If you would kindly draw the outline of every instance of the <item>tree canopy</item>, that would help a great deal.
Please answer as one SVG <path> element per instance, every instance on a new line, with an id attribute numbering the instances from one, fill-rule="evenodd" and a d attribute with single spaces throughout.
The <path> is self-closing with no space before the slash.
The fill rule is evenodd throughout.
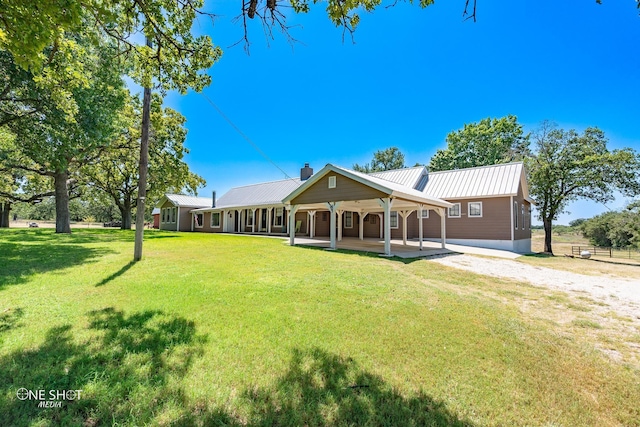
<path id="1" fill-rule="evenodd" d="M 405 155 L 396 147 L 391 147 L 384 150 L 379 150 L 374 153 L 372 161 L 370 163 L 362 165 L 356 164 L 353 165 L 353 170 L 365 173 L 377 172 L 396 169 L 400 169 L 405 167 Z"/>
<path id="2" fill-rule="evenodd" d="M 500 118 L 486 118 L 476 123 L 465 124 L 462 129 L 449 133 L 446 138 L 447 147 L 437 151 L 431 159 L 429 165 L 429 171 L 440 171 L 490 165 L 522 160 L 528 154 L 529 135 L 524 133 L 522 125 L 517 122 L 517 117 L 512 115 Z"/>
<path id="3" fill-rule="evenodd" d="M 631 149 L 609 150 L 607 146 L 608 141 L 603 131 L 597 128 L 588 128 L 581 134 L 573 130 L 566 131 L 555 127 L 552 123 L 544 122 L 541 127 L 534 135 L 534 151 L 526 162 L 528 168 L 530 196 L 535 200 L 539 217 L 545 227 L 545 252 L 553 253 L 551 239 L 552 223 L 566 208 L 569 203 L 578 199 L 587 199 L 604 203 L 614 199 L 614 191 L 618 190 L 627 195 L 634 196 L 640 194 L 640 155 Z"/>

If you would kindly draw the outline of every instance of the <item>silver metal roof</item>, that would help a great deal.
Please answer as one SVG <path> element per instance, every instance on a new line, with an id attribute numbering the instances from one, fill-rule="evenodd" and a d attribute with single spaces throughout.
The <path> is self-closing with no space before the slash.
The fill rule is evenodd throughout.
<path id="1" fill-rule="evenodd" d="M 380 172 L 374 172 L 367 175 L 394 182 L 411 188 L 417 189 L 417 185 L 420 181 L 420 178 L 427 173 L 425 166 L 418 166 L 416 167 L 399 169 Z"/>
<path id="2" fill-rule="evenodd" d="M 304 182 L 297 178 L 261 183 L 238 187 L 234 187 L 217 200 L 215 209 L 222 209 L 231 207 L 236 208 L 242 208 L 255 206 L 282 205 L 282 199 L 301 185 Z M 213 210 L 209 204 L 208 209 L 199 209 L 202 210 Z"/>
<path id="3" fill-rule="evenodd" d="M 523 171 L 523 164 L 521 162 L 455 170 L 429 173 L 429 178 L 423 193 L 430 196 L 445 199 L 517 195 Z M 523 194 L 528 197 L 526 187 Z"/>
<path id="4" fill-rule="evenodd" d="M 192 207 L 199 208 L 206 207 L 210 207 L 212 204 L 212 199 L 208 198 L 174 194 L 167 194 L 164 196 L 176 206 Z"/>

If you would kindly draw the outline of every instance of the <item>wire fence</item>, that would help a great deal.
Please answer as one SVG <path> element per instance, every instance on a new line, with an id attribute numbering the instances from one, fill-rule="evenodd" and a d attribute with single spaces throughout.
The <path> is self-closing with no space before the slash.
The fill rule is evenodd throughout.
<path id="1" fill-rule="evenodd" d="M 637 260 L 640 261 L 640 250 L 633 248 L 617 248 L 609 247 L 587 246 L 572 246 L 572 255 L 576 256 L 580 256 L 583 251 L 588 251 L 593 256 L 613 258 Z"/>

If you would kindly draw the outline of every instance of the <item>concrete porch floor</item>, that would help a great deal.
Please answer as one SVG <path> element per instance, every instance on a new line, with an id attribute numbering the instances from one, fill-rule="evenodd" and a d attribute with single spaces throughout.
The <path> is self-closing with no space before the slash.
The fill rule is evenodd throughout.
<path id="1" fill-rule="evenodd" d="M 419 251 L 419 242 L 416 240 L 408 240 L 406 247 L 401 240 L 391 239 L 391 255 L 403 258 L 414 258 L 459 253 L 463 253 L 490 256 L 510 259 L 514 259 L 520 256 L 520 254 L 503 250 L 457 245 L 447 243 L 445 249 L 441 248 L 440 242 L 428 241 L 423 241 L 423 250 Z M 341 241 L 336 242 L 337 249 L 343 249 L 384 254 L 384 239 L 366 238 L 362 240 L 352 237 L 344 237 Z M 328 237 L 316 237 L 312 239 L 302 236 L 296 236 L 295 240 L 295 244 L 325 248 L 329 248 L 330 244 Z"/>

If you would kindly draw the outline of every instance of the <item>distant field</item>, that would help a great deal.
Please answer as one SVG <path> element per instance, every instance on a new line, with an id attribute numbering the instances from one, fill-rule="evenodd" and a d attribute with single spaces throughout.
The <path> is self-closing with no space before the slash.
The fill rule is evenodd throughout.
<path id="1" fill-rule="evenodd" d="M 600 303 L 584 298 L 578 303 L 564 294 L 511 281 L 467 273 L 422 260 L 389 259 L 344 251 L 329 251 L 284 245 L 282 240 L 242 236 L 154 231 L 146 234 L 144 260 L 133 265 L 133 231 L 78 229 L 71 235 L 56 235 L 49 229 L 0 230 L 0 425 L 77 425 L 284 425 L 494 426 L 515 425 L 640 425 L 640 365 L 632 352 L 635 345 L 640 347 L 640 324 L 612 314 L 605 324 L 591 318 L 589 312 Z M 62 408 L 39 409 L 35 401 L 16 398 L 20 388 L 31 390 L 83 390 L 80 399 L 63 402 Z"/>

